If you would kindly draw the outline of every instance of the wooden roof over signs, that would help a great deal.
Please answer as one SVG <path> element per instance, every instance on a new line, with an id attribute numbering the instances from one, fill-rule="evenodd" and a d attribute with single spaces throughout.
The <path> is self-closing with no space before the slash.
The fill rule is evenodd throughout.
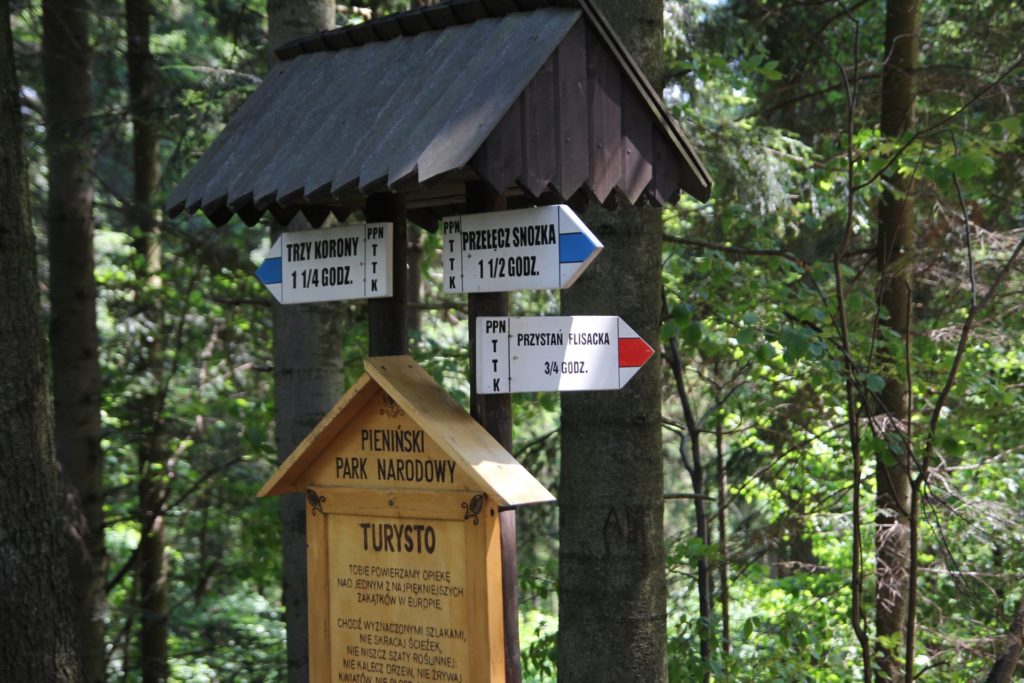
<path id="1" fill-rule="evenodd" d="M 474 483 L 478 488 L 503 506 L 516 506 L 555 501 L 550 492 L 539 482 L 410 357 L 402 355 L 364 358 L 365 372 L 296 448 L 260 490 L 258 497 L 304 491 L 310 482 L 307 477 L 310 467 L 323 457 L 326 449 L 346 431 L 358 427 L 354 422 L 368 401 L 381 390 L 439 446 Z"/>
<path id="2" fill-rule="evenodd" d="M 466 182 L 483 179 L 495 190 L 528 202 L 546 199 L 567 202 L 580 193 L 604 203 L 616 196 L 635 204 L 642 199 L 657 205 L 676 200 L 682 190 L 703 201 L 710 195 L 711 179 L 669 111 L 590 0 L 450 0 L 444 3 L 310 36 L 278 48 L 279 62 L 173 193 L 167 205 L 170 215 L 201 210 L 218 225 L 236 213 L 251 226 L 268 210 L 285 222 L 300 210 L 317 226 L 333 211 L 341 217 L 363 206 L 369 193 L 392 191 L 405 193 L 411 217 L 428 208 L 434 216 L 463 209 Z"/>

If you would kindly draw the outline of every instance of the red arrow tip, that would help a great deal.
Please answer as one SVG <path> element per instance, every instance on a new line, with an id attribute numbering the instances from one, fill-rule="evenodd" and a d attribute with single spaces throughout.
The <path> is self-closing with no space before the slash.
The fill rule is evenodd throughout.
<path id="1" fill-rule="evenodd" d="M 642 339 L 638 337 L 619 338 L 619 368 L 640 367 L 654 354 L 653 349 Z"/>

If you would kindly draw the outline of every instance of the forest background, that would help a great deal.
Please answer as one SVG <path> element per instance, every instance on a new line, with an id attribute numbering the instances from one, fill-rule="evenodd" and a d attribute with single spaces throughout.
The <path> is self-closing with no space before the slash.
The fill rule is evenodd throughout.
<path id="1" fill-rule="evenodd" d="M 706 205 L 685 199 L 663 211 L 661 352 L 667 623 L 669 680 L 1009 679 L 1020 653 L 1024 616 L 1024 410 L 1024 286 L 1019 257 L 1024 242 L 1023 5 L 1010 0 L 760 2 L 664 2 L 664 96 L 716 181 Z M 51 329 L 58 447 L 67 480 L 92 492 L 69 502 L 79 543 L 70 560 L 78 612 L 102 615 L 81 647 L 96 680 L 286 680 L 280 525 L 276 503 L 253 498 L 275 467 L 271 299 L 252 274 L 271 241 L 267 228 L 234 221 L 216 230 L 203 218 L 163 220 L 162 201 L 258 83 L 268 64 L 267 8 L 260 2 L 14 2 L 9 7 L 42 298 Z M 468 399 L 465 302 L 441 294 L 437 235 L 413 226 L 412 353 L 460 402 Z M 521 632 L 526 680 L 554 680 L 558 626 L 557 509 L 523 510 L 519 523 Z M 515 397 L 515 455 L 557 495 L 559 488 L 559 396 L 544 394 Z M 68 401 L 89 394 L 100 476 L 69 471 L 60 432 Z M 58 337 L 84 343 L 91 321 L 54 315 L 57 305 L 95 292 L 96 376 L 62 355 Z M 346 304 L 336 342 L 348 384 L 360 374 L 367 336 L 365 306 Z M 398 1 L 336 7 L 335 24 L 353 23 L 408 6 Z M 557 293 L 514 295 L 515 314 L 557 314 Z M 91 226 L 86 236 L 59 232 L 77 210 Z M 51 275 L 84 266 L 91 284 Z M 75 41 L 75 21 L 86 26 L 87 46 Z"/>

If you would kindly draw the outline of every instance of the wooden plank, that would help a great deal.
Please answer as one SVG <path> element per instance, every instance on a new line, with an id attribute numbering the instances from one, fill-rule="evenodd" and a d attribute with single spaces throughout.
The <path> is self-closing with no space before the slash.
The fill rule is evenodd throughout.
<path id="1" fill-rule="evenodd" d="M 234 208 L 238 215 L 248 227 L 253 227 L 258 223 L 264 212 L 263 210 L 256 209 L 250 201 Z"/>
<path id="2" fill-rule="evenodd" d="M 369 337 L 368 343 L 370 356 L 407 354 L 409 338 L 407 305 L 407 229 L 404 199 L 401 195 L 389 194 L 376 194 L 368 197 L 365 211 L 368 222 L 393 222 L 391 274 L 393 278 L 391 297 L 371 299 L 367 302 Z"/>
<path id="3" fill-rule="evenodd" d="M 232 154 L 221 160 L 217 179 L 210 181 L 210 187 L 225 191 L 228 203 L 233 203 L 253 190 L 254 182 L 277 150 L 275 137 L 271 135 L 271 131 L 281 131 L 282 120 L 286 121 L 297 115 L 302 104 L 301 98 L 306 80 L 315 69 L 317 61 L 323 58 L 323 53 L 314 55 L 301 55 L 285 63 L 287 71 L 280 80 L 280 87 L 274 89 L 260 117 L 252 121 L 239 133 L 237 142 Z"/>
<path id="4" fill-rule="evenodd" d="M 453 118 L 460 116 L 472 117 L 471 110 L 479 104 L 470 97 L 471 91 L 506 50 L 509 42 L 515 34 L 515 22 L 504 19 L 484 19 L 476 23 L 449 28 L 444 34 L 459 34 L 453 51 L 459 54 L 458 60 L 447 59 L 439 66 L 433 78 L 432 87 L 436 92 L 430 106 L 421 111 L 405 137 L 402 148 L 394 151 L 388 160 L 388 185 L 392 187 L 418 171 L 420 181 L 424 181 L 422 154 L 445 130 L 446 124 Z M 498 81 L 490 84 L 493 90 Z M 443 171 L 453 170 L 450 166 Z"/>
<path id="5" fill-rule="evenodd" d="M 388 15 L 374 21 L 372 23 L 373 28 L 378 39 L 384 41 L 390 40 L 399 37 L 403 35 L 402 28 L 396 15 Z"/>
<path id="6" fill-rule="evenodd" d="M 623 176 L 618 186 L 630 203 L 635 205 L 643 191 L 653 179 L 653 151 L 652 133 L 653 125 L 648 112 L 632 89 L 627 87 L 623 93 L 623 123 L 622 156 Z"/>
<path id="7" fill-rule="evenodd" d="M 298 212 L 298 206 L 291 206 L 285 207 L 275 202 L 269 205 L 267 209 L 273 216 L 275 220 L 283 226 L 287 226 Z"/>
<path id="8" fill-rule="evenodd" d="M 299 483 L 300 476 L 326 445 L 336 437 L 347 425 L 350 418 L 374 396 L 374 391 L 364 391 L 372 381 L 369 375 L 363 374 L 334 405 L 323 418 L 296 447 L 261 488 L 257 496 L 262 497 L 305 490 L 305 483 Z M 346 412 L 350 416 L 346 419 L 340 419 Z"/>
<path id="9" fill-rule="evenodd" d="M 680 165 L 684 162 L 674 153 L 672 148 L 662 135 L 657 134 L 654 141 L 655 155 L 654 176 L 653 180 L 655 201 L 661 205 L 671 204 L 680 192 Z"/>
<path id="10" fill-rule="evenodd" d="M 425 32 L 415 36 L 392 41 L 393 47 L 387 64 L 388 68 L 379 79 L 377 84 L 366 93 L 363 102 L 363 118 L 359 125 L 350 126 L 356 135 L 346 149 L 332 147 L 336 142 L 340 142 L 345 133 L 337 131 L 333 141 L 326 142 L 326 148 L 337 150 L 330 152 L 339 159 L 332 175 L 325 178 L 322 173 L 313 181 L 307 179 L 306 189 L 314 190 L 318 185 L 328 184 L 330 190 L 337 190 L 351 182 L 356 189 L 361 169 L 372 149 L 380 142 L 380 138 L 395 125 L 396 121 L 413 114 L 408 110 L 410 76 L 417 73 L 422 80 L 428 78 L 426 69 L 439 55 L 445 43 L 438 39 L 444 34 L 437 32 Z"/>
<path id="11" fill-rule="evenodd" d="M 450 4 L 452 10 L 460 23 L 469 23 L 490 16 L 479 0 L 454 0 Z"/>
<path id="12" fill-rule="evenodd" d="M 309 661 L 309 680 L 314 681 L 326 681 L 330 679 L 331 650 L 330 646 L 329 599 L 329 580 L 327 518 L 323 511 L 317 511 L 307 500 L 306 512 L 307 546 L 307 578 Z M 315 492 L 309 491 L 308 496 L 318 496 Z"/>
<path id="13" fill-rule="evenodd" d="M 525 90 L 519 101 L 522 102 L 524 127 L 523 138 L 524 162 L 519 181 L 535 199 L 546 190 L 556 173 L 556 157 L 558 122 L 557 99 L 557 84 L 555 76 L 555 57 L 554 53 L 539 70 Z"/>
<path id="14" fill-rule="evenodd" d="M 439 520 L 466 521 L 466 509 L 461 506 L 462 502 L 469 502 L 477 492 L 445 492 L 421 490 L 378 489 L 374 490 L 323 486 L 316 489 L 317 494 L 323 497 L 322 507 L 325 514 L 346 514 L 353 515 L 386 513 L 399 519 L 422 518 Z"/>
<path id="15" fill-rule="evenodd" d="M 588 92 L 586 70 L 586 31 L 585 22 L 581 20 L 576 23 L 559 46 L 557 54 L 558 104 L 559 119 L 558 124 L 558 170 L 553 185 L 564 200 L 568 200 L 585 182 L 589 174 L 589 117 L 587 113 Z"/>
<path id="16" fill-rule="evenodd" d="M 475 52 L 474 42 L 487 32 L 478 24 L 455 27 L 441 33 L 431 48 L 434 61 L 421 60 L 413 62 L 398 88 L 404 95 L 402 106 L 395 109 L 396 116 L 391 117 L 376 130 L 358 159 L 353 160 L 360 170 L 355 175 L 361 186 L 369 186 L 388 178 L 390 169 L 400 164 L 415 163 L 417 135 L 422 135 L 421 129 L 427 113 L 438 107 L 446 88 L 460 76 L 461 67 Z M 337 188 L 349 180 L 352 175 L 348 170 L 335 176 L 333 187 Z"/>
<path id="17" fill-rule="evenodd" d="M 304 205 L 299 208 L 312 228 L 320 228 L 330 213 L 330 207 L 321 205 Z"/>
<path id="18" fill-rule="evenodd" d="M 423 7 L 406 12 L 400 14 L 398 19 L 404 35 L 414 35 L 421 32 L 430 30 L 430 25 L 424 15 L 427 8 Z"/>
<path id="19" fill-rule="evenodd" d="M 514 0 L 482 0 L 482 4 L 491 16 L 503 16 L 510 13 L 519 11 Z"/>
<path id="20" fill-rule="evenodd" d="M 465 166 L 525 87 L 554 51 L 579 16 L 577 11 L 558 8 L 547 8 L 528 13 L 511 14 L 501 20 L 498 28 L 481 51 L 478 61 L 467 70 L 458 90 L 460 104 L 434 132 L 429 144 L 417 160 L 420 181 L 424 182 L 435 176 Z"/>
<path id="21" fill-rule="evenodd" d="M 350 37 L 348 30 L 342 29 L 335 29 L 324 33 L 323 38 L 325 43 L 330 49 L 339 50 L 350 47 L 354 45 Z"/>
<path id="22" fill-rule="evenodd" d="M 373 70 L 375 77 L 387 72 L 387 66 L 374 68 L 370 61 L 385 56 L 395 60 L 402 53 L 401 38 L 383 43 L 376 43 L 340 52 L 332 65 L 337 78 L 323 95 L 330 103 L 323 115 L 323 126 L 316 136 L 316 141 L 303 156 L 293 171 L 289 171 L 289 186 L 297 186 L 301 179 L 303 192 L 308 199 L 314 196 L 329 197 L 334 191 L 353 183 L 358 173 L 359 160 L 352 157 L 353 146 L 366 132 L 366 116 L 361 107 L 363 93 L 359 87 L 366 82 L 365 70 Z M 345 178 L 345 182 L 337 182 L 337 178 Z"/>
<path id="23" fill-rule="evenodd" d="M 302 40 L 300 46 L 303 53 L 310 53 L 327 50 L 328 48 L 321 33 L 314 35 L 308 36 Z"/>
<path id="24" fill-rule="evenodd" d="M 201 205 L 203 195 L 209 183 L 223 167 L 223 163 L 241 144 L 241 138 L 253 121 L 263 115 L 277 90 L 282 87 L 288 68 L 282 65 L 278 65 L 271 69 L 261 85 L 246 101 L 230 120 L 227 125 L 175 189 L 166 203 L 170 210 L 186 209 L 192 213 Z"/>
<path id="25" fill-rule="evenodd" d="M 519 608 L 517 588 L 516 537 L 514 532 L 509 538 L 504 535 L 509 528 L 515 530 L 515 510 L 500 510 L 499 515 L 499 524 L 488 524 L 482 531 L 486 536 L 486 568 L 479 574 L 486 578 L 488 584 L 485 594 L 491 602 L 483 609 L 476 610 L 478 614 L 486 615 L 488 621 L 486 627 L 489 638 L 489 650 L 493 652 L 505 652 L 503 660 L 491 659 L 487 680 L 510 683 L 521 683 L 522 679 L 518 621 Z M 493 519 L 493 511 L 489 511 L 488 519 Z"/>
<path id="26" fill-rule="evenodd" d="M 621 75 L 618 65 L 594 31 L 587 30 L 587 70 L 590 135 L 590 168 L 587 183 L 599 202 L 603 203 L 622 177 L 621 135 Z"/>
<path id="27" fill-rule="evenodd" d="M 318 449 L 315 457 L 302 472 L 300 483 L 310 486 L 336 487 L 343 486 L 347 489 L 413 491 L 425 490 L 457 492 L 480 491 L 480 487 L 466 470 L 462 461 L 454 458 L 419 425 L 414 422 L 398 402 L 374 384 L 367 391 L 373 392 L 373 397 L 358 409 L 355 415 L 344 415 L 346 426 L 332 439 Z M 384 440 L 383 436 L 401 434 L 407 441 Z M 403 450 L 403 444 L 411 447 Z"/>
<path id="28" fill-rule="evenodd" d="M 385 391 L 397 401 L 413 420 L 420 424 L 431 438 L 455 459 L 465 463 L 468 475 L 503 507 L 553 501 L 551 494 L 531 475 L 489 434 L 474 420 L 419 366 L 407 356 L 367 358 L 364 362 L 366 369 Z"/>
<path id="29" fill-rule="evenodd" d="M 372 43 L 366 46 L 332 53 L 323 64 L 319 81 L 311 85 L 310 111 L 299 135 L 288 138 L 289 154 L 274 168 L 273 175 L 266 175 L 263 183 L 255 188 L 257 200 L 276 188 L 277 199 L 286 204 L 315 193 L 331 182 L 340 164 L 351 163 L 348 155 L 352 141 L 361 133 L 365 116 L 357 88 L 363 80 L 383 77 L 389 68 L 388 63 L 400 50 L 395 41 Z"/>
<path id="30" fill-rule="evenodd" d="M 522 134 L 522 118 L 520 100 L 516 100 L 501 121 L 487 138 L 481 150 L 480 164 L 478 170 L 496 193 L 503 193 L 522 172 L 523 151 Z"/>
<path id="31" fill-rule="evenodd" d="M 281 65 L 286 70 L 280 79 L 279 84 L 272 92 L 259 119 L 251 121 L 240 134 L 235 153 L 223 160 L 217 179 L 210 185 L 218 185 L 224 189 L 228 203 L 233 204 L 253 191 L 253 182 L 266 161 L 274 151 L 274 144 L 268 144 L 267 136 L 269 131 L 281 128 L 281 116 L 288 116 L 287 112 L 298 106 L 295 102 L 300 97 L 304 87 L 302 83 L 310 72 L 316 61 L 323 58 L 316 55 L 302 55 Z"/>
<path id="32" fill-rule="evenodd" d="M 594 6 L 592 0 L 577 0 L 580 7 L 589 19 L 589 23 L 612 52 L 619 63 L 623 66 L 626 77 L 641 96 L 661 130 L 671 141 L 672 148 L 691 169 L 694 184 L 685 190 L 703 202 L 710 196 L 711 178 L 697 155 L 658 93 L 650 83 L 629 52 L 621 42 L 606 19 Z"/>
<path id="33" fill-rule="evenodd" d="M 506 676 L 506 667 L 511 654 L 506 650 L 507 638 L 503 628 L 502 571 L 501 557 L 502 537 L 493 502 L 488 501 L 481 517 L 483 523 L 467 530 L 475 547 L 482 548 L 482 557 L 475 558 L 477 566 L 467 579 L 467 594 L 472 598 L 468 609 L 474 618 L 476 629 L 486 644 L 486 650 L 491 656 L 478 658 L 474 663 L 472 681 L 486 681 L 492 683 L 519 683 L 521 676 L 510 678 Z M 519 669 L 519 651 L 517 642 L 515 651 L 511 656 L 515 657 L 515 663 Z M 517 604 L 515 614 L 519 615 Z"/>
<path id="34" fill-rule="evenodd" d="M 337 680 L 339 675 L 362 671 L 385 674 L 383 661 L 397 663 L 389 672 L 404 678 L 420 680 L 409 663 L 425 650 L 440 655 L 435 662 L 426 657 L 420 666 L 448 672 L 461 681 L 501 681 L 505 678 L 488 674 L 501 665 L 500 598 L 495 589 L 501 567 L 493 561 L 498 538 L 495 504 L 479 494 L 436 494 L 429 492 L 362 492 L 328 487 L 311 490 L 310 499 L 320 506 L 318 515 L 328 521 L 325 548 L 327 571 L 322 584 L 327 586 L 326 619 L 332 656 L 328 676 L 319 680 Z M 368 633 L 394 632 L 405 636 L 373 642 L 374 648 L 359 647 Z M 498 622 L 497 634 L 490 626 Z"/>
<path id="35" fill-rule="evenodd" d="M 361 24 L 357 24 L 347 31 L 350 38 L 355 46 L 359 46 L 378 41 L 378 37 L 374 31 L 373 22 L 366 22 Z"/>
<path id="36" fill-rule="evenodd" d="M 432 28 L 436 30 L 444 29 L 460 23 L 451 8 L 444 4 L 432 5 L 428 7 L 425 17 Z"/>

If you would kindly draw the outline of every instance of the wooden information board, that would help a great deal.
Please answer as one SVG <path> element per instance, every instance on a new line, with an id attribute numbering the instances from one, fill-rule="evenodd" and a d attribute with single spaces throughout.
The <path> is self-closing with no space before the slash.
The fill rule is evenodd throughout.
<path id="1" fill-rule="evenodd" d="M 307 520 L 309 539 L 310 626 L 321 625 L 317 632 L 311 631 L 311 680 L 402 683 L 417 681 L 496 681 L 503 675 L 500 587 L 500 543 L 497 524 L 497 506 L 482 494 L 463 493 L 379 492 L 338 489 L 309 489 Z"/>
<path id="2" fill-rule="evenodd" d="M 417 683 L 425 681 L 494 682 L 505 681 L 501 586 L 502 573 L 498 509 L 555 499 L 407 355 L 366 359 L 366 372 L 294 451 L 258 494 L 302 493 L 307 501 L 310 681 L 368 683 Z"/>

